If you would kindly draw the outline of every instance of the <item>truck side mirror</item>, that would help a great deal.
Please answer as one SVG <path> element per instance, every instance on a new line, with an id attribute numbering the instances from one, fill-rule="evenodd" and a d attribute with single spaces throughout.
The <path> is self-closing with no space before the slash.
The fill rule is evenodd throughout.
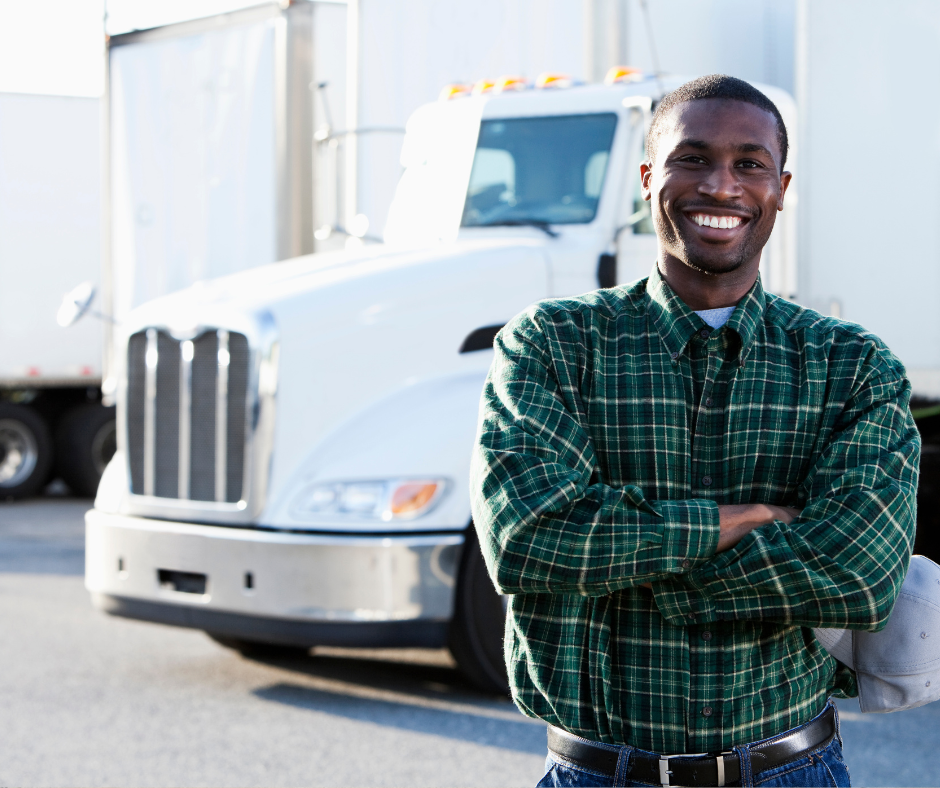
<path id="1" fill-rule="evenodd" d="M 95 286 L 90 282 L 83 282 L 65 295 L 57 313 L 57 324 L 63 328 L 71 326 L 87 313 L 96 293 Z"/>

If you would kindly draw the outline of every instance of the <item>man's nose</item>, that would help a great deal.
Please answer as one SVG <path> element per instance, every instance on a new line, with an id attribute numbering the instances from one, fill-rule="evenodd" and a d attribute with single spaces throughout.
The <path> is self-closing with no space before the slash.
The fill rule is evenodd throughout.
<path id="1" fill-rule="evenodd" d="M 732 166 L 723 166 L 719 165 L 711 168 L 706 176 L 700 183 L 698 189 L 699 193 L 708 196 L 717 201 L 726 201 L 740 197 L 743 191 L 740 183 Z"/>

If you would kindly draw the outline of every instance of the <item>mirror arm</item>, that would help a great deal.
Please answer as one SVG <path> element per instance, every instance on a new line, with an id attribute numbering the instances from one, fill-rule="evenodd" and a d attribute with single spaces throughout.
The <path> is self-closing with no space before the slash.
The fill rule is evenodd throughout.
<path id="1" fill-rule="evenodd" d="M 612 243 L 616 244 L 621 233 L 625 230 L 631 228 L 644 219 L 648 217 L 651 213 L 648 206 L 644 206 L 644 207 L 630 215 L 624 224 L 617 228 L 612 239 Z"/>

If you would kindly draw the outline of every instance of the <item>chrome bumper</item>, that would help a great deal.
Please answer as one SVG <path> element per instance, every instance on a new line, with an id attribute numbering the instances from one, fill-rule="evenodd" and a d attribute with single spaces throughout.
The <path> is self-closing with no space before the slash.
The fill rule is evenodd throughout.
<path id="1" fill-rule="evenodd" d="M 175 522 L 108 514 L 93 509 L 86 514 L 86 586 L 96 606 L 111 613 L 261 640 L 302 644 L 415 645 L 441 645 L 453 610 L 454 585 L 464 534 L 381 536 L 314 535 Z"/>

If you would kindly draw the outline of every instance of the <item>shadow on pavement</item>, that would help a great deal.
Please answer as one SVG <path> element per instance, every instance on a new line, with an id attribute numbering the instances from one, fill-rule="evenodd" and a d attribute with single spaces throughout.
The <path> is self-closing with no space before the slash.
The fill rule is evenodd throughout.
<path id="1" fill-rule="evenodd" d="M 259 698 L 295 707 L 389 727 L 450 738 L 456 740 L 539 755 L 545 754 L 546 738 L 544 726 L 533 724 L 520 717 L 518 721 L 500 718 L 482 717 L 469 711 L 453 710 L 378 699 L 350 698 L 342 694 L 288 683 L 279 683 L 253 691 Z"/>
<path id="2" fill-rule="evenodd" d="M 258 660 L 302 675 L 297 682 L 285 681 L 255 690 L 253 694 L 262 699 L 302 709 L 391 727 L 537 755 L 544 755 L 546 748 L 545 724 L 525 718 L 508 700 L 484 694 L 473 689 L 454 667 L 417 662 L 313 655 L 308 657 L 283 658 Z"/>

